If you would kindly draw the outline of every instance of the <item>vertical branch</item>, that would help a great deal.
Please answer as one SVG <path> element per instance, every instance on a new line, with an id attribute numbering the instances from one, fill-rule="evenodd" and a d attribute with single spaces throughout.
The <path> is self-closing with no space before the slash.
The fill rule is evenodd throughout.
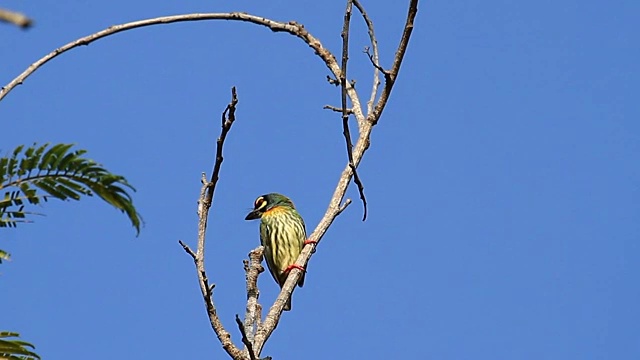
<path id="1" fill-rule="evenodd" d="M 369 51 L 368 47 L 365 48 L 365 52 L 374 66 L 373 73 L 372 89 L 369 101 L 367 103 L 367 115 L 372 113 L 375 100 L 378 92 L 378 88 L 380 84 L 379 72 L 381 68 L 379 64 L 379 52 L 377 39 L 375 35 L 373 21 L 370 19 L 363 6 L 358 0 L 353 0 L 353 4 L 358 10 L 362 16 L 367 26 L 369 36 L 371 45 L 372 55 Z"/>
<path id="2" fill-rule="evenodd" d="M 264 250 L 264 247 L 260 246 L 248 253 L 249 260 L 244 260 L 244 267 L 246 278 L 246 283 L 247 301 L 244 321 L 243 326 L 245 349 L 250 357 L 253 352 L 251 344 L 253 343 L 255 334 L 260 323 L 261 317 L 261 306 L 258 302 L 259 294 L 259 290 L 257 284 L 258 276 L 265 270 L 261 264 Z"/>
<path id="3" fill-rule="evenodd" d="M 248 335 L 246 331 L 243 323 L 240 319 L 237 313 L 235 316 L 235 320 L 241 334 L 241 340 L 245 346 L 248 356 L 250 360 L 258 360 L 255 355 L 254 351 L 253 350 L 252 344 L 249 339 Z"/>
<path id="4" fill-rule="evenodd" d="M 244 360 L 243 352 L 231 341 L 231 337 L 228 331 L 224 327 L 218 315 L 213 299 L 213 294 L 214 284 L 210 284 L 206 273 L 205 264 L 205 249 L 206 231 L 209 211 L 212 203 L 213 194 L 218 178 L 223 159 L 222 152 L 225 138 L 231 127 L 235 119 L 235 109 L 237 102 L 235 87 L 232 90 L 232 101 L 225 109 L 222 116 L 222 126 L 221 135 L 217 141 L 216 158 L 212 175 L 211 181 L 207 181 L 205 174 L 203 172 L 201 181 L 202 183 L 198 204 L 198 238 L 197 251 L 194 253 L 190 247 L 181 241 L 178 241 L 182 247 L 193 259 L 196 269 L 200 287 L 210 324 L 223 348 L 234 360 Z"/>
<path id="5" fill-rule="evenodd" d="M 363 221 L 365 221 L 367 216 L 367 203 L 362 182 L 356 170 L 356 166 L 353 161 L 353 146 L 348 123 L 350 114 L 349 110 L 347 108 L 347 70 L 349 46 L 349 40 L 350 22 L 353 4 L 353 0 L 347 0 L 347 3 L 344 18 L 343 29 L 341 35 L 343 44 L 342 48 L 341 71 L 340 75 L 341 93 L 342 112 L 343 134 L 345 138 L 349 165 L 352 169 L 354 181 L 357 185 L 360 197 L 363 203 Z"/>
<path id="6" fill-rule="evenodd" d="M 236 88 L 232 86 L 232 99 L 225 109 L 222 114 L 222 128 L 220 137 L 217 139 L 216 158 L 211 178 L 211 185 L 208 190 L 207 197 L 207 201 L 211 203 L 217 182 L 219 179 L 219 173 L 224 159 L 222 154 L 224 142 L 229 131 L 235 120 L 235 116 L 236 106 L 238 102 Z"/>

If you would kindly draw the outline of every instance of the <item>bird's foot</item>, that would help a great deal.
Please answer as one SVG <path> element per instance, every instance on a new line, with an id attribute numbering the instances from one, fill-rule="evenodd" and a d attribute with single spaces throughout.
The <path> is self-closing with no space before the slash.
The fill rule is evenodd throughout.
<path id="1" fill-rule="evenodd" d="M 319 241 L 315 240 L 308 239 L 304 241 L 303 245 L 305 246 L 309 244 L 316 244 L 316 246 L 318 242 Z M 314 251 L 316 251 L 315 246 L 312 251 L 312 254 L 316 252 Z"/>
<path id="2" fill-rule="evenodd" d="M 294 268 L 299 270 L 303 272 L 304 273 L 306 273 L 306 269 L 304 267 L 294 264 L 293 264 L 289 266 L 284 270 L 284 273 L 288 273 Z"/>

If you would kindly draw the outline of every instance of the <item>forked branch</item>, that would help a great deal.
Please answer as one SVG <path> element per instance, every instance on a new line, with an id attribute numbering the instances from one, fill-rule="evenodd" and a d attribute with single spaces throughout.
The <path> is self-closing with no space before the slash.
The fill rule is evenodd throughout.
<path id="1" fill-rule="evenodd" d="M 410 0 L 404 31 L 394 58 L 394 64 L 390 71 L 389 81 L 385 81 L 385 88 L 372 113 L 368 114 L 366 122 L 360 126 L 360 133 L 353 150 L 353 165 L 357 167 L 370 144 L 370 137 L 373 126 L 377 123 L 389 97 L 392 88 L 399 71 L 401 63 L 407 48 L 417 11 L 418 0 Z M 344 209 L 342 202 L 349 184 L 353 176 L 353 169 L 349 163 L 343 171 L 331 199 L 327 210 L 319 223 L 309 238 L 309 243 L 302 251 L 296 262 L 298 266 L 306 266 L 315 249 L 334 220 Z M 257 330 L 253 348 L 256 353 L 260 354 L 264 344 L 278 324 L 285 302 L 290 296 L 302 273 L 299 269 L 292 269 L 278 297 L 266 316 L 264 322 Z M 355 103 L 351 96 L 354 113 L 358 119 L 358 115 L 363 113 L 359 102 Z"/>
<path id="2" fill-rule="evenodd" d="M 417 13 L 417 8 L 418 0 L 410 0 L 409 9 L 402 36 L 394 57 L 394 60 L 391 68 L 385 78 L 385 85 L 373 112 L 367 115 L 367 120 L 374 125 L 379 121 L 390 95 L 404 57 L 414 25 L 415 17 Z"/>
<path id="3" fill-rule="evenodd" d="M 375 34 L 373 22 L 368 15 L 361 3 L 357 0 L 353 0 L 353 4 L 358 10 L 366 23 L 370 40 L 372 53 L 370 53 L 368 46 L 365 50 L 365 52 L 368 56 L 374 67 L 373 74 L 372 88 L 369 101 L 367 103 L 367 115 L 372 113 L 375 100 L 378 92 L 378 88 L 380 84 L 379 71 L 385 71 L 379 64 L 379 58 L 378 43 Z"/>
<path id="4" fill-rule="evenodd" d="M 296 22 L 279 22 L 262 17 L 239 12 L 229 13 L 191 14 L 160 17 L 113 26 L 69 43 L 53 51 L 35 62 L 0 90 L 0 100 L 43 65 L 64 52 L 120 32 L 147 26 L 187 21 L 220 20 L 243 21 L 266 27 L 275 32 L 286 32 L 304 41 L 325 64 L 333 76 L 327 78 L 334 84 L 341 86 L 342 102 L 340 109 L 327 107 L 342 112 L 344 134 L 349 156 L 349 160 L 340 177 L 325 214 L 309 238 L 310 242 L 302 251 L 296 262 L 297 266 L 306 266 L 315 249 L 334 220 L 352 202 L 348 199 L 343 203 L 346 191 L 353 177 L 364 202 L 364 192 L 356 171 L 364 154 L 369 147 L 372 128 L 377 124 L 385 107 L 398 74 L 412 32 L 417 9 L 418 0 L 410 0 L 405 26 L 391 69 L 386 71 L 379 65 L 377 41 L 373 32 L 373 23 L 357 0 L 348 0 L 345 21 L 345 32 L 341 67 L 335 56 L 300 24 Z M 247 311 L 243 328 L 243 342 L 247 351 L 240 350 L 231 340 L 230 335 L 223 327 L 213 301 L 213 284 L 210 284 L 206 273 L 204 257 L 207 220 L 223 159 L 222 152 L 224 141 L 234 121 L 237 100 L 234 89 L 232 93 L 232 100 L 223 113 L 222 130 L 217 143 L 215 164 L 210 181 L 203 175 L 198 210 L 198 244 L 195 252 L 184 243 L 179 242 L 194 261 L 201 291 L 211 326 L 226 352 L 234 359 L 259 358 L 265 343 L 277 326 L 285 304 L 302 274 L 298 269 L 292 269 L 275 302 L 262 322 L 256 282 L 260 269 L 261 248 L 256 249 L 250 255 L 247 273 Z M 370 58 L 374 65 L 374 81 L 365 116 L 357 93 L 353 84 L 347 80 L 346 65 L 348 58 L 348 35 L 352 4 L 361 12 L 368 29 L 373 53 Z M 357 142 L 352 146 L 347 120 L 352 113 L 355 117 L 359 132 Z M 378 100 L 374 105 L 379 86 L 378 71 L 385 73 L 384 86 Z M 347 109 L 347 96 L 352 106 Z"/>

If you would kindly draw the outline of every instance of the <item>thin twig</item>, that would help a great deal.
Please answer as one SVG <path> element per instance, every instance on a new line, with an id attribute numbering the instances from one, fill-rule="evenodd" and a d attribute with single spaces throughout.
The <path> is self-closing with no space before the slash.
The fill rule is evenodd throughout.
<path id="1" fill-rule="evenodd" d="M 1 21 L 13 24 L 24 29 L 29 28 L 33 23 L 32 19 L 21 13 L 8 10 L 0 8 L 0 21 Z"/>
<path id="2" fill-rule="evenodd" d="M 335 112 L 339 112 L 342 113 L 345 111 L 343 108 L 339 108 L 331 105 L 326 105 L 322 108 L 324 109 L 331 110 Z M 349 109 L 351 108 L 345 110 L 348 114 L 353 114 L 353 109 Z"/>
<path id="3" fill-rule="evenodd" d="M 353 146 L 350 133 L 349 124 L 349 118 L 350 114 L 347 110 L 347 70 L 349 47 L 349 41 L 350 21 L 352 10 L 353 0 L 347 0 L 347 3 L 344 18 L 343 29 L 341 35 L 343 43 L 342 50 L 342 57 L 340 81 L 341 83 L 342 120 L 343 124 L 343 134 L 345 138 L 349 165 L 352 169 L 354 182 L 357 186 L 360 197 L 363 203 L 363 217 L 362 221 L 365 221 L 367 216 L 367 203 L 364 191 L 364 187 L 356 169 L 357 168 L 353 162 Z"/>
<path id="4" fill-rule="evenodd" d="M 240 319 L 237 313 L 235 316 L 236 325 L 237 324 L 242 336 L 241 340 L 246 347 L 247 348 L 250 360 L 256 360 L 256 358 L 255 354 L 253 350 L 252 344 L 247 337 L 243 323 Z"/>
<path id="5" fill-rule="evenodd" d="M 220 137 L 217 139 L 216 154 L 216 158 L 211 177 L 211 186 L 209 187 L 206 200 L 209 204 L 212 202 L 213 196 L 217 182 L 219 179 L 219 174 L 222 163 L 224 160 L 222 152 L 225 139 L 235 120 L 235 112 L 238 101 L 237 97 L 236 88 L 233 86 L 231 90 L 232 94 L 232 99 L 225 109 L 222 114 L 221 126 L 222 128 Z"/>
<path id="6" fill-rule="evenodd" d="M 339 208 L 337 212 L 337 216 L 338 215 L 344 211 L 352 202 L 352 200 L 351 199 L 347 199 L 344 204 L 342 204 Z"/>
<path id="7" fill-rule="evenodd" d="M 376 69 L 383 73 L 385 77 L 390 75 L 390 72 L 382 67 L 377 62 L 374 58 L 374 55 L 370 53 L 370 49 L 369 47 L 365 47 L 363 51 L 368 57 L 372 65 Z M 373 91 L 372 94 L 376 94 Z M 378 83 L 379 85 L 379 81 L 378 79 Z"/>
<path id="8" fill-rule="evenodd" d="M 194 260 L 196 259 L 196 255 L 190 247 L 180 240 L 178 241 L 181 246 L 182 246 L 186 253 L 187 252 Z"/>
<path id="9" fill-rule="evenodd" d="M 363 216 L 362 221 L 365 221 L 367 217 L 368 211 L 367 201 L 364 192 L 364 186 L 356 170 L 356 166 L 353 161 L 353 155 L 351 155 L 350 163 L 349 165 L 352 169 L 354 182 L 357 186 L 359 193 L 360 198 L 363 204 Z M 353 148 L 353 145 L 351 145 L 351 148 Z"/>
<path id="10" fill-rule="evenodd" d="M 367 115 L 367 120 L 374 125 L 378 122 L 385 107 L 396 79 L 403 59 L 407 48 L 412 31 L 413 30 L 415 17 L 417 13 L 417 8 L 418 0 L 410 0 L 410 2 L 407 17 L 402 36 L 395 54 L 393 65 L 389 71 L 389 75 L 385 77 L 385 85 L 375 107 L 373 112 Z"/>
<path id="11" fill-rule="evenodd" d="M 337 79 L 333 78 L 328 75 L 326 77 L 329 84 L 333 85 L 338 86 L 340 85 L 340 81 Z"/>
<path id="12" fill-rule="evenodd" d="M 235 106 L 237 103 L 237 98 L 235 88 L 232 88 L 232 101 L 223 112 L 223 117 L 221 135 L 218 139 L 215 163 L 211 181 L 207 181 L 205 173 L 203 173 L 201 179 L 202 184 L 198 204 L 198 238 L 197 251 L 194 253 L 187 245 L 180 241 L 183 248 L 193 258 L 197 273 L 200 287 L 211 326 L 218 338 L 224 350 L 235 360 L 245 360 L 243 352 L 231 341 L 231 337 L 229 333 L 224 327 L 218 315 L 213 299 L 213 292 L 214 284 L 210 284 L 205 269 L 205 245 L 207 224 L 209 211 L 212 203 L 213 193 L 223 159 L 222 152 L 225 138 L 231 127 L 234 119 L 231 118 L 231 114 L 235 112 Z"/>
<path id="13" fill-rule="evenodd" d="M 379 64 L 379 56 L 377 39 L 375 35 L 373 21 L 370 19 L 363 6 L 358 0 L 353 0 L 354 5 L 358 10 L 362 16 L 367 26 L 369 36 L 373 54 L 369 54 L 368 49 L 366 51 L 367 55 L 374 66 L 372 88 L 370 98 L 367 104 L 367 114 L 371 114 L 378 91 L 379 86 L 381 82 L 380 82 L 378 70 L 379 70 L 385 73 L 385 71 Z"/>

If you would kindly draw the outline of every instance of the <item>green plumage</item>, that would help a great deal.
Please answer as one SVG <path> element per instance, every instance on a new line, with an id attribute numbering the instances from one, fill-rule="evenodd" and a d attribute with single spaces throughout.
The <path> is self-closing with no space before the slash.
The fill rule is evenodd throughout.
<path id="1" fill-rule="evenodd" d="M 254 209 L 246 216 L 245 220 L 261 219 L 260 228 L 260 234 L 261 244 L 265 247 L 264 255 L 269 270 L 275 281 L 282 287 L 288 276 L 288 268 L 295 263 L 303 248 L 306 237 L 306 231 L 303 219 L 295 208 L 293 202 L 285 196 L 276 193 L 259 196 L 254 203 Z M 297 284 L 302 288 L 304 281 L 304 273 Z M 290 299 L 283 310 L 291 310 L 291 300 Z"/>

